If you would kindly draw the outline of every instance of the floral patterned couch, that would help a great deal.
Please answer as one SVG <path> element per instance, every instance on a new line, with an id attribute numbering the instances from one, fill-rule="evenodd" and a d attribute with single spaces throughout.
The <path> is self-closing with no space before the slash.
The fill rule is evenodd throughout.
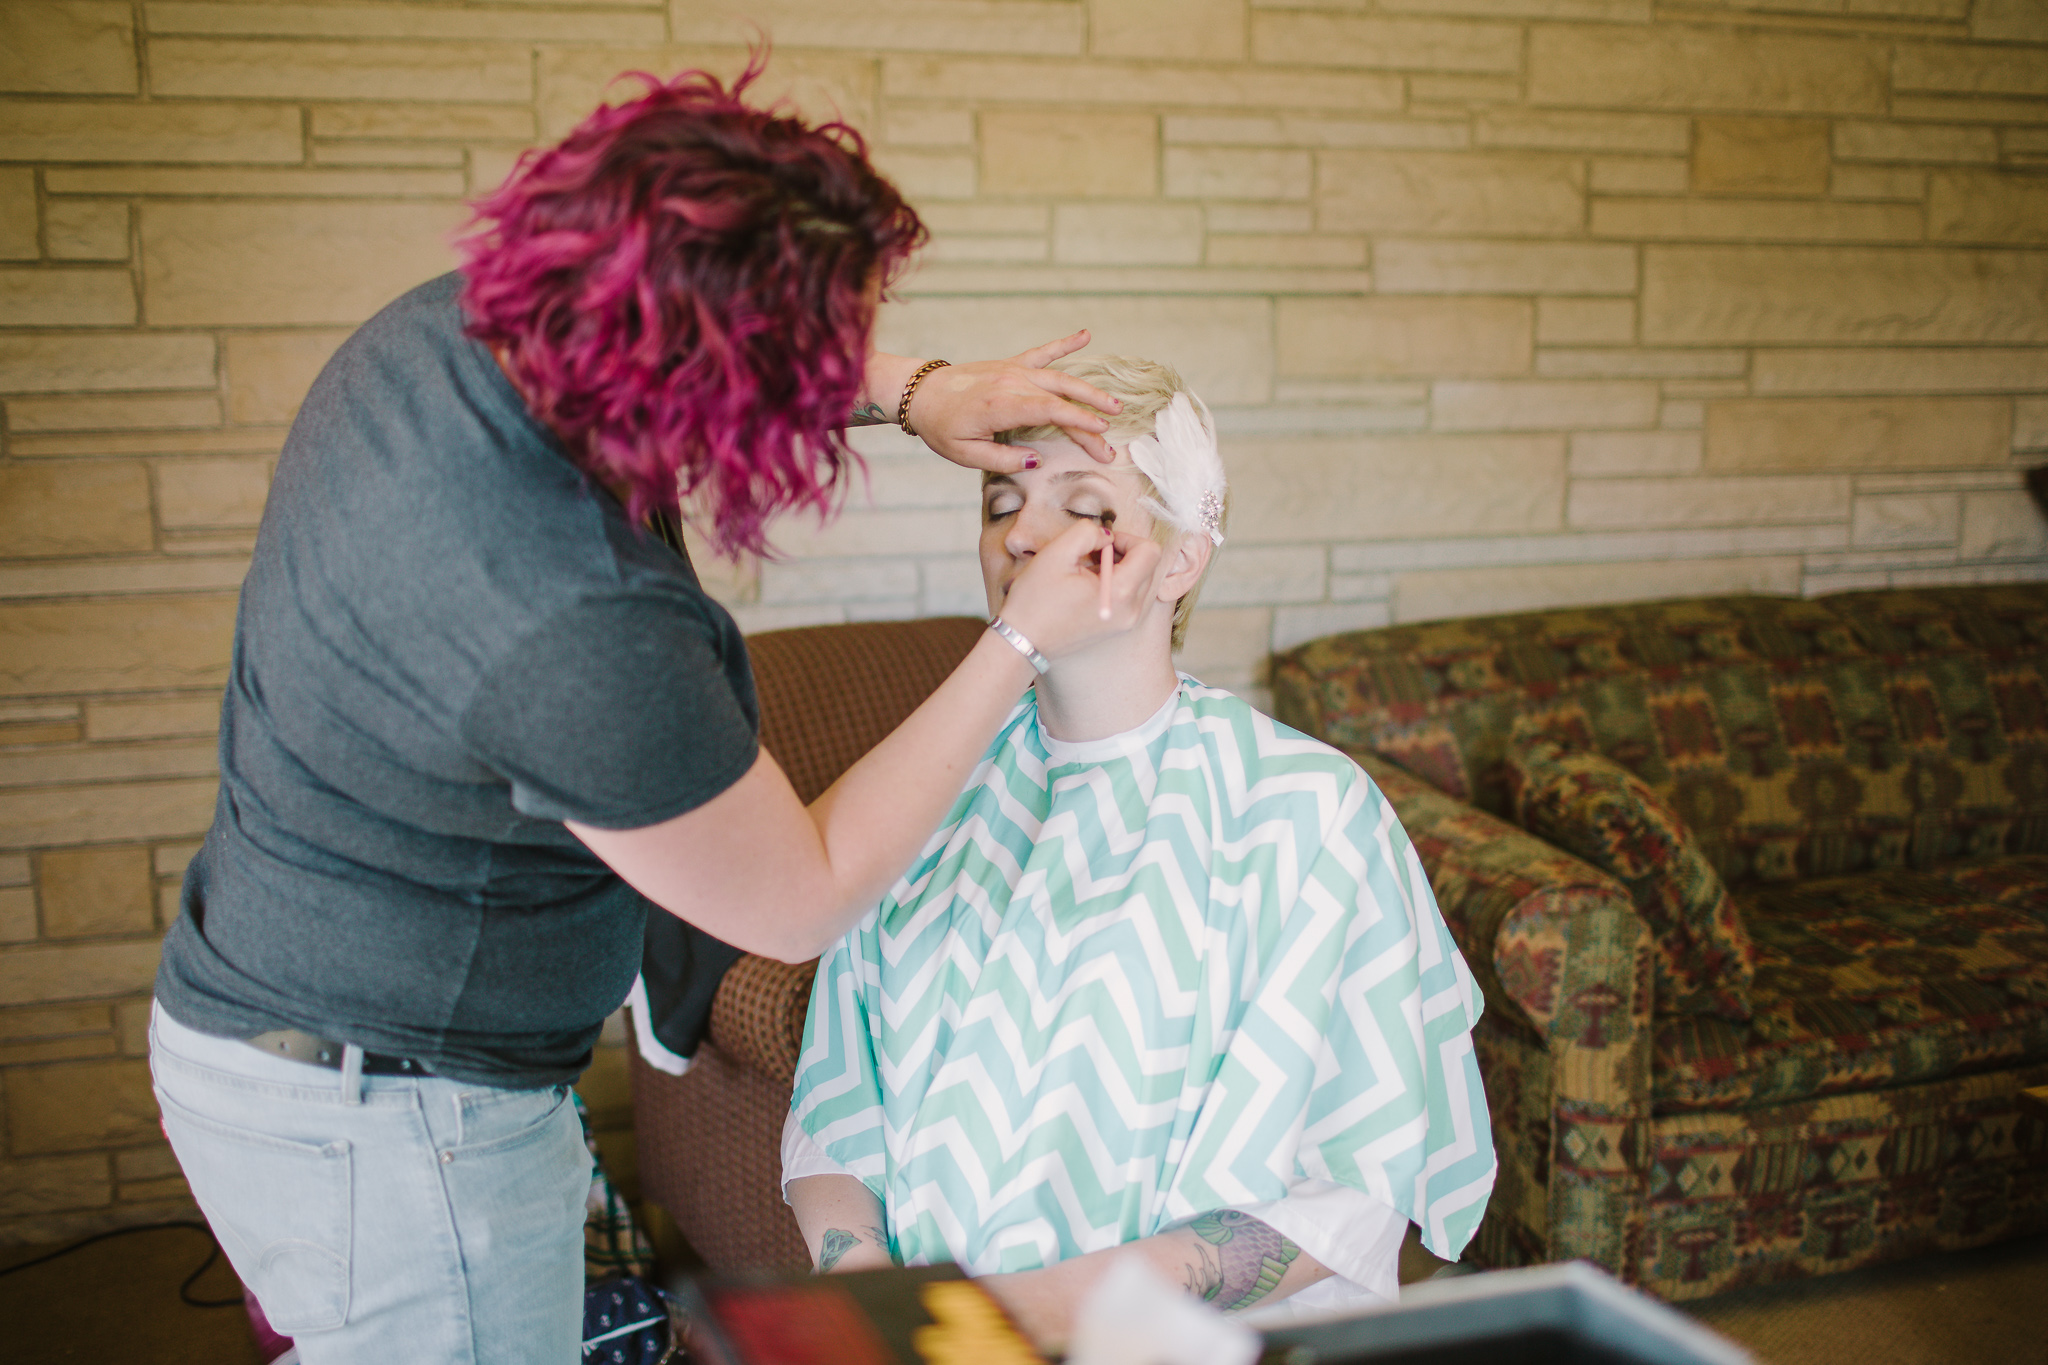
<path id="1" fill-rule="evenodd" d="M 1586 1257 L 1639 1287 L 1674 1300 L 2048 1229 L 2048 1121 L 2019 1111 L 2017 1092 L 2048 1082 L 2048 585 L 1860 592 L 1810 600 L 1746 596 L 1536 612 L 1324 637 L 1275 658 L 1273 682 L 1278 717 L 1355 754 L 1396 804 L 1489 1004 L 1475 1040 L 1491 1103 L 1501 1176 L 1471 1255 L 1490 1266 Z M 1656 997 L 1658 943 L 1619 880 L 1512 823 L 1515 749 L 1534 729 L 1615 761 L 1673 811 L 1732 895 L 1749 940 L 1748 1020 L 1674 1010 Z"/>

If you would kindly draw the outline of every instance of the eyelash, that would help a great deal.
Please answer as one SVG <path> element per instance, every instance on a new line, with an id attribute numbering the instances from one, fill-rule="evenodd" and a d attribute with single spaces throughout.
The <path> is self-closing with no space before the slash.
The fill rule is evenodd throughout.
<path id="1" fill-rule="evenodd" d="M 997 512 L 992 507 L 985 509 L 985 520 L 991 523 L 1005 519 L 1015 514 L 1017 507 L 1012 507 L 1005 511 Z M 1092 520 L 1100 523 L 1103 513 L 1086 513 L 1069 508 L 1065 510 L 1068 516 L 1078 519 Z"/>

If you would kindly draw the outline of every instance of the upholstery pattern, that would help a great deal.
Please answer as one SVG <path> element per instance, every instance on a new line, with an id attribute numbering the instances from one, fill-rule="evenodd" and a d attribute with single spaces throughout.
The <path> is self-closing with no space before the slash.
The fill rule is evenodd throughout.
<path id="1" fill-rule="evenodd" d="M 2048 1122 L 2018 1112 L 2017 1092 L 2048 1077 L 2048 688 L 2048 586 L 1999 586 L 1844 594 L 1810 601 L 1741 597 L 1523 614 L 1328 636 L 1274 659 L 1277 717 L 1353 752 L 1396 804 L 1490 1007 L 1473 1034 L 1492 1109 L 1501 1174 L 1470 1256 L 1492 1266 L 1584 1256 L 1650 1292 L 1678 1299 L 2048 1229 Z M 1508 750 L 1536 734 L 1603 755 L 1633 774 L 1689 828 L 1737 904 L 1756 953 L 1749 1020 L 1673 1012 L 1656 976 L 1649 928 L 1618 880 L 1514 824 Z"/>
<path id="2" fill-rule="evenodd" d="M 1554 742 L 1539 740 L 1514 746 L 1508 756 L 1515 823 L 1614 876 L 1625 887 L 1651 931 L 1656 945 L 1656 1000 L 1660 1011 L 1715 1014 L 1734 1022 L 1749 1019 L 1756 950 L 1722 881 L 1684 825 L 1638 777 L 1600 753 L 1567 751 Z"/>

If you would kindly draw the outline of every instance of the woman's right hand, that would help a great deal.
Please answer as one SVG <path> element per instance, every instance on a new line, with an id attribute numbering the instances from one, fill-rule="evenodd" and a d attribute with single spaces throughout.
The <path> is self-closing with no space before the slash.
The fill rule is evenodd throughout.
<path id="1" fill-rule="evenodd" d="M 1030 565 L 1012 582 L 999 614 L 1049 659 L 1056 660 L 1132 629 L 1156 595 L 1163 550 L 1152 538 L 1118 530 L 1111 537 L 1092 519 L 1078 522 L 1036 552 Z M 1097 552 L 1113 553 L 1115 558 L 1108 618 L 1102 616 Z"/>

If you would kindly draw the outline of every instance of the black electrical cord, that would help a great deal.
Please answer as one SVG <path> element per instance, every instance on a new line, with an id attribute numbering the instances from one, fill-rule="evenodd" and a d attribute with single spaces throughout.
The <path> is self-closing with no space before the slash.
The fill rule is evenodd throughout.
<path id="1" fill-rule="evenodd" d="M 209 1226 L 203 1222 L 191 1220 L 177 1220 L 124 1227 L 93 1235 L 38 1257 L 0 1269 L 1 1277 L 50 1262 L 99 1242 L 136 1233 L 176 1228 L 187 1228 L 200 1231 L 207 1236 L 210 1250 L 207 1259 L 180 1284 L 179 1299 L 189 1306 L 204 1308 L 234 1307 L 242 1306 L 244 1301 L 241 1296 L 226 1299 L 206 1300 L 192 1297 L 190 1289 L 220 1257 L 220 1247 Z"/>

